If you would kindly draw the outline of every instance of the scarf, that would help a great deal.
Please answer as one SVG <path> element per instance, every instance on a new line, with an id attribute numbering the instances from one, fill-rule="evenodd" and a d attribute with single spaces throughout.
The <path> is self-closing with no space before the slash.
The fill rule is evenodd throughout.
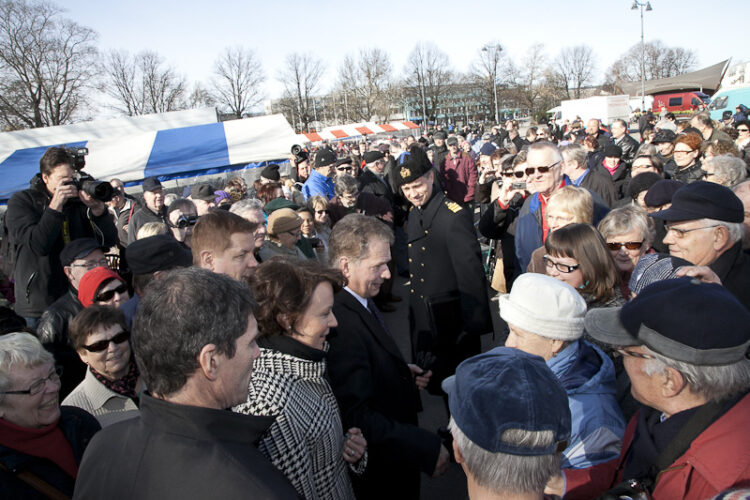
<path id="1" fill-rule="evenodd" d="M 78 468 L 72 448 L 59 426 L 59 421 L 41 428 L 28 428 L 19 426 L 0 418 L 0 444 L 9 448 L 31 456 L 47 459 L 54 463 L 66 473 L 73 478 L 77 477 Z"/>
<path id="2" fill-rule="evenodd" d="M 96 371 L 93 367 L 88 366 L 94 376 L 94 377 L 106 387 L 116 393 L 122 395 L 131 399 L 137 403 L 138 401 L 138 396 L 135 390 L 137 381 L 139 376 L 139 371 L 136 365 L 131 358 L 128 372 L 120 379 L 112 381 Z"/>

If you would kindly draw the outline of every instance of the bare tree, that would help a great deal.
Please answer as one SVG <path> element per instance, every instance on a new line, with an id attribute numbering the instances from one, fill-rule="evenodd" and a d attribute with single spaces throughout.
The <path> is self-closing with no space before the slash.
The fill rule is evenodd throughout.
<path id="1" fill-rule="evenodd" d="M 541 105 L 540 100 L 543 95 L 547 92 L 546 86 L 548 82 L 545 78 L 546 70 L 546 57 L 544 53 L 544 45 L 537 43 L 531 46 L 518 66 L 509 63 L 508 78 L 516 90 L 520 102 L 532 112 L 537 111 Z"/>
<path id="2" fill-rule="evenodd" d="M 356 98 L 355 116 L 367 122 L 377 116 L 384 120 L 388 120 L 393 89 L 392 74 L 392 64 L 387 53 L 377 48 L 361 49 L 357 58 L 347 55 L 339 69 L 339 84 L 346 92 L 350 92 Z"/>
<path id="3" fill-rule="evenodd" d="M 405 75 L 405 80 L 404 84 L 406 92 L 418 104 L 417 108 L 421 111 L 423 119 L 436 119 L 440 103 L 445 92 L 451 86 L 453 75 L 447 55 L 432 43 L 418 43 L 409 55 L 404 71 Z"/>
<path id="4" fill-rule="evenodd" d="M 479 51 L 478 56 L 471 65 L 471 73 L 475 85 L 480 87 L 484 95 L 482 100 L 488 103 L 492 103 L 492 108 L 488 114 L 494 116 L 498 114 L 499 107 L 498 98 L 498 86 L 504 74 L 509 72 L 509 63 L 505 58 L 502 46 L 496 42 L 485 44 Z"/>
<path id="5" fill-rule="evenodd" d="M 214 68 L 215 77 L 212 81 L 215 98 L 217 102 L 231 114 L 239 118 L 261 102 L 263 95 L 261 86 L 265 79 L 261 63 L 252 50 L 240 47 L 227 48 L 215 63 Z"/>
<path id="6" fill-rule="evenodd" d="M 280 102 L 281 109 L 289 121 L 301 131 L 307 131 L 314 118 L 314 97 L 319 89 L 319 82 L 324 70 L 323 62 L 310 54 L 291 53 L 287 56 L 284 66 L 277 76 L 277 80 L 284 86 L 283 97 Z"/>
<path id="7" fill-rule="evenodd" d="M 61 16 L 62 10 L 52 4 L 40 1 L 12 0 L 1 0 L 0 5 L 0 126 L 4 128 L 20 128 L 58 125 L 70 122 L 82 106 L 82 97 L 93 74 L 92 70 L 97 54 L 94 44 L 97 35 L 94 31 Z"/>
<path id="8" fill-rule="evenodd" d="M 178 75 L 174 69 L 166 65 L 163 58 L 153 51 L 144 51 L 132 57 L 125 52 L 111 51 L 107 57 L 102 68 L 105 80 L 102 88 L 116 103 L 114 108 L 130 116 L 179 110 L 186 107 L 185 100 L 187 89 L 185 78 Z"/>
<path id="9" fill-rule="evenodd" d="M 581 96 L 581 90 L 585 85 L 590 84 L 596 67 L 596 61 L 595 56 L 591 47 L 587 45 L 581 45 L 573 47 L 564 47 L 553 64 L 553 69 L 556 74 L 554 78 L 559 85 L 563 88 L 568 99 L 574 98 L 579 99 Z"/>
<path id="10" fill-rule="evenodd" d="M 187 97 L 185 105 L 186 109 L 192 109 L 206 107 L 213 107 L 216 105 L 216 101 L 213 95 L 199 82 L 194 82 L 193 89 Z"/>
<path id="11" fill-rule="evenodd" d="M 697 57 L 693 50 L 680 47 L 669 47 L 659 40 L 655 40 L 645 44 L 644 65 L 646 80 L 672 77 L 686 72 L 693 68 L 697 62 Z M 606 82 L 613 83 L 627 81 L 639 81 L 641 77 L 641 44 L 635 44 L 607 70 Z"/>

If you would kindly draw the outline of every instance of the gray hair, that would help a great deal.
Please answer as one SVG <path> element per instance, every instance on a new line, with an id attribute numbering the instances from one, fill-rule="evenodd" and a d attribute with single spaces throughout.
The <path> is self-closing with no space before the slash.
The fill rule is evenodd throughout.
<path id="1" fill-rule="evenodd" d="M 705 160 L 704 165 L 710 164 L 714 166 L 714 177 L 723 179 L 721 184 L 730 188 L 742 182 L 747 177 L 745 162 L 741 159 L 732 155 L 724 154 Z"/>
<path id="2" fill-rule="evenodd" d="M 658 373 L 662 373 L 669 367 L 680 373 L 685 380 L 692 393 L 702 396 L 709 402 L 718 402 L 747 391 L 750 387 L 750 360 L 744 358 L 732 364 L 711 366 L 707 365 L 695 365 L 672 359 L 652 351 L 648 347 L 643 346 L 646 351 L 655 358 L 646 360 L 641 368 L 646 375 L 651 376 Z"/>
<path id="3" fill-rule="evenodd" d="M 335 184 L 334 189 L 337 197 L 359 191 L 357 180 L 353 176 L 349 174 L 344 174 L 339 176 L 335 180 Z"/>
<path id="4" fill-rule="evenodd" d="M 585 167 L 586 165 L 587 153 L 585 149 L 582 145 L 575 143 L 570 143 L 560 148 L 560 151 L 566 160 L 567 161 L 575 161 L 579 167 Z"/>
<path id="5" fill-rule="evenodd" d="M 611 122 L 611 125 L 614 125 L 615 123 L 619 123 L 622 127 L 626 129 L 626 133 L 628 129 L 627 123 L 622 119 L 616 119 Z"/>
<path id="6" fill-rule="evenodd" d="M 230 358 L 234 357 L 236 340 L 247 331 L 249 315 L 254 315 L 258 307 L 249 288 L 244 284 L 227 276 L 198 268 L 185 268 L 170 271 L 161 279 L 153 280 L 146 288 L 134 320 L 132 331 L 132 344 L 139 368 L 150 391 L 155 395 L 167 396 L 176 392 L 184 386 L 190 376 L 198 370 L 198 355 L 206 344 L 215 344 L 218 352 Z"/>
<path id="7" fill-rule="evenodd" d="M 237 215 L 242 216 L 246 213 L 258 210 L 263 210 L 264 205 L 262 201 L 258 199 L 250 198 L 242 199 L 232 204 L 229 212 L 233 213 Z"/>
<path id="8" fill-rule="evenodd" d="M 604 238 L 606 239 L 627 233 L 634 229 L 639 230 L 644 240 L 644 244 L 650 247 L 654 239 L 655 232 L 653 219 L 647 215 L 646 211 L 640 207 L 635 205 L 630 205 L 612 210 L 599 222 L 597 228 Z"/>
<path id="9" fill-rule="evenodd" d="M 489 452 L 471 441 L 460 429 L 451 416 L 449 427 L 458 448 L 464 460 L 466 468 L 478 485 L 494 493 L 500 494 L 510 492 L 517 494 L 541 493 L 552 476 L 559 472 L 563 453 L 533 456 L 526 456 Z M 518 429 L 506 429 L 501 436 L 501 441 L 514 445 L 522 445 L 530 447 L 545 447 L 554 443 L 554 434 L 553 430 L 529 431 Z"/>
<path id="10" fill-rule="evenodd" d="M 374 240 L 379 239 L 386 241 L 391 246 L 394 242 L 393 232 L 386 224 L 374 217 L 360 214 L 349 214 L 337 222 L 331 232 L 328 243 L 329 264 L 336 269 L 339 258 L 345 256 L 357 262 L 368 255 L 370 246 Z"/>
<path id="11" fill-rule="evenodd" d="M 695 114 L 692 118 L 702 125 L 706 127 L 714 128 L 714 124 L 708 113 L 703 112 Z"/>
<path id="12" fill-rule="evenodd" d="M 169 206 L 180 198 L 179 197 L 176 193 L 167 193 L 164 198 L 164 206 Z"/>
<path id="13" fill-rule="evenodd" d="M 562 156 L 559 149 L 556 145 L 551 142 L 547 141 L 538 141 L 540 142 L 535 142 L 530 145 L 527 150 L 527 155 L 534 151 L 541 151 L 548 150 L 553 151 L 556 158 L 560 161 L 562 160 Z"/>
<path id="14" fill-rule="evenodd" d="M 708 226 L 722 226 L 726 228 L 729 234 L 729 237 L 732 242 L 735 243 L 742 240 L 744 232 L 744 226 L 743 222 L 735 223 L 729 222 L 706 218 L 700 220 L 701 225 Z"/>
<path id="15" fill-rule="evenodd" d="M 54 358 L 52 354 L 44 349 L 40 341 L 32 334 L 23 332 L 16 332 L 0 336 L 0 391 L 5 391 L 9 390 L 12 380 L 11 373 L 16 372 L 15 367 L 19 366 L 26 367 L 35 367 L 47 363 L 54 362 Z M 0 394 L 0 403 L 4 398 L 5 394 Z"/>

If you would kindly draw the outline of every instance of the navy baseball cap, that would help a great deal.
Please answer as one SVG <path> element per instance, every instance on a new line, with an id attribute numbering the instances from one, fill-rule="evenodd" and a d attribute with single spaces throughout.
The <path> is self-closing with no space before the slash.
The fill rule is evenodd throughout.
<path id="1" fill-rule="evenodd" d="M 541 357 L 508 347 L 499 347 L 468 359 L 458 366 L 455 375 L 444 380 L 443 388 L 448 394 L 451 415 L 459 429 L 474 443 L 488 452 L 528 456 L 548 455 L 562 452 L 566 447 L 571 431 L 571 417 L 567 394 L 553 373 Z M 501 440 L 504 430 L 517 429 L 528 431 L 554 431 L 554 441 L 549 446 L 537 447 L 510 444 Z"/>
<path id="2" fill-rule="evenodd" d="M 70 266 L 73 261 L 84 258 L 97 249 L 104 251 L 107 250 L 98 241 L 93 238 L 78 238 L 68 243 L 60 253 L 60 261 L 63 267 Z"/>
<path id="3" fill-rule="evenodd" d="M 150 177 L 143 180 L 142 186 L 143 192 L 148 191 L 150 192 L 162 188 L 162 185 L 158 178 L 154 177 Z"/>
<path id="4" fill-rule="evenodd" d="M 482 155 L 487 156 L 491 156 L 492 154 L 497 148 L 493 143 L 489 142 L 488 142 L 484 144 L 483 144 L 480 150 L 479 154 Z"/>
<path id="5" fill-rule="evenodd" d="M 585 331 L 597 341 L 615 347 L 645 345 L 653 351 L 675 360 L 697 365 L 721 365 L 734 363 L 746 358 L 750 344 L 750 313 L 723 285 L 703 283 L 696 279 L 685 277 L 657 282 L 647 286 L 634 300 L 619 308 L 602 308 L 590 310 L 585 317 Z"/>
<path id="6" fill-rule="evenodd" d="M 742 223 L 744 219 L 744 208 L 741 200 L 728 188 L 718 184 L 704 181 L 696 181 L 677 190 L 672 197 L 672 204 L 670 208 L 650 214 L 651 217 L 676 222 L 707 218 L 732 223 Z"/>

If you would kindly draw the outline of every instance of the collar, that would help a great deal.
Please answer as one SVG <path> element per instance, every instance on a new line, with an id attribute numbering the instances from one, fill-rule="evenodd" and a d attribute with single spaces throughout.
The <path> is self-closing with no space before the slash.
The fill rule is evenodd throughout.
<path id="1" fill-rule="evenodd" d="M 579 186 L 590 171 L 588 167 L 579 177 L 573 180 L 571 180 L 571 183 L 575 186 Z"/>
<path id="2" fill-rule="evenodd" d="M 306 361 L 318 362 L 324 359 L 326 354 L 325 350 L 316 349 L 305 344 L 288 335 L 280 334 L 260 338 L 258 341 L 259 346 L 265 349 L 273 350 Z"/>
<path id="3" fill-rule="evenodd" d="M 724 283 L 736 261 L 742 258 L 742 241 L 739 241 L 723 253 L 712 263 L 709 266 L 718 276 Z"/>
<path id="4" fill-rule="evenodd" d="M 365 299 L 359 295 L 350 288 L 347 286 L 343 288 L 348 292 L 366 309 L 367 309 L 367 299 Z"/>

